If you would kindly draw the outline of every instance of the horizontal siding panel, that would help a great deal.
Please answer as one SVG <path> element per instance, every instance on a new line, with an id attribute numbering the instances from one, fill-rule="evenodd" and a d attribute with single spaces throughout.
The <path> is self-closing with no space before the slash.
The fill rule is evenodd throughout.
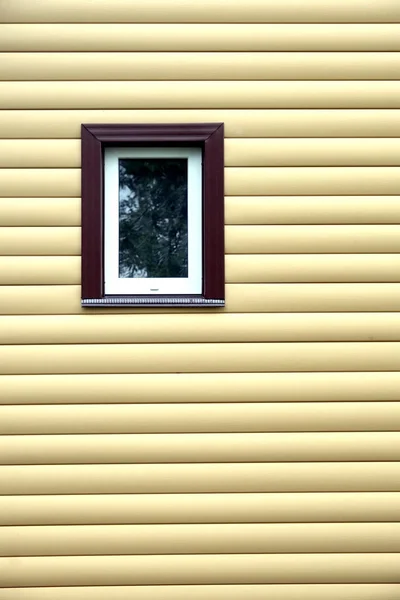
<path id="1" fill-rule="evenodd" d="M 21 170 L 0 168 L 0 195 L 6 197 L 20 196 L 31 197 L 33 192 L 39 197 L 57 197 L 58 193 L 61 196 L 80 197 L 81 177 L 81 169 L 27 169 Z"/>
<path id="2" fill-rule="evenodd" d="M 400 196 L 287 196 L 283 197 L 231 196 L 225 198 L 225 221 L 227 225 L 297 224 L 361 224 L 400 223 Z M 0 198 L 0 220 L 3 226 L 31 226 L 72 227 L 80 225 L 80 198 Z"/>
<path id="3" fill-rule="evenodd" d="M 400 254 L 359 254 L 337 255 L 333 254 L 311 255 L 229 255 L 225 257 L 226 283 L 308 282 L 400 282 Z M 81 260 L 79 256 L 1 256 L 0 261 L 0 285 L 76 285 L 80 283 Z"/>
<path id="4" fill-rule="evenodd" d="M 282 462 L 365 461 L 382 461 L 400 460 L 400 432 L 386 432 L 365 433 L 343 432 L 261 434 L 257 433 L 239 434 L 151 434 L 131 435 L 127 434 L 95 435 L 65 435 L 61 436 L 47 435 L 10 435 L 0 437 L 0 464 L 8 465 L 45 464 L 162 463 Z M 389 520 L 386 514 L 382 520 Z"/>
<path id="5" fill-rule="evenodd" d="M 347 283 L 299 284 L 229 284 L 225 285 L 226 297 L 226 308 L 217 312 L 249 313 L 304 312 L 391 312 L 400 310 L 400 285 L 395 283 Z M 55 314 L 156 314 L 173 314 L 175 309 L 105 309 L 81 308 L 80 286 L 0 286 L 0 315 Z M 211 309 L 187 309 L 179 311 L 194 314 L 208 314 Z"/>
<path id="6" fill-rule="evenodd" d="M 251 52 L 245 53 L 237 52 L 203 52 L 199 53 L 159 52 L 77 52 L 59 53 L 19 53 L 7 53 L 3 56 L 0 66 L 0 81 L 118 81 L 145 80 L 149 81 L 250 80 L 391 80 L 398 79 L 400 68 L 400 57 L 398 53 L 384 52 L 349 52 L 313 52 L 309 53 L 301 52 Z"/>
<path id="7" fill-rule="evenodd" d="M 0 347 L 0 374 L 25 374 L 122 373 L 215 372 L 348 371 L 400 371 L 400 342 L 312 342 L 310 343 L 289 343 L 219 344 L 217 357 L 214 344 L 136 344 L 112 345 L 108 344 L 66 345 L 58 345 L 4 346 Z"/>
<path id="8" fill-rule="evenodd" d="M 81 293 L 80 286 L 56 286 L 25 286 L 21 288 L 13 286 L 0 286 L 0 311 L 2 315 L 15 314 L 25 315 L 28 314 L 74 314 L 79 313 L 83 314 L 88 313 L 81 306 Z M 399 287 L 399 293 L 398 306 L 400 306 L 400 284 Z M 125 311 L 119 310 L 120 314 L 130 314 Z M 104 310 L 100 311 L 103 315 Z M 396 307 L 391 310 L 397 310 Z"/>
<path id="9" fill-rule="evenodd" d="M 276 226 L 229 226 L 225 228 L 226 237 L 225 250 L 227 254 L 259 254 L 270 253 L 274 254 L 285 253 L 310 253 L 393 252 L 400 252 L 400 225 L 324 225 L 316 226 L 286 225 Z M 400 168 L 399 170 L 399 187 L 400 185 Z"/>
<path id="10" fill-rule="evenodd" d="M 77 256 L 68 257 L 62 256 L 0 256 L 0 285 L 56 285 L 61 284 L 74 285 L 80 283 L 80 275 L 81 259 Z M 53 231 L 50 227 L 48 231 Z"/>
<path id="11" fill-rule="evenodd" d="M 245 86 L 241 82 L 229 81 L 202 81 L 150 82 L 146 81 L 122 82 L 92 81 L 90 82 L 0 82 L 0 109 L 138 109 L 143 108 L 147 109 L 246 108 L 400 108 L 400 81 L 381 81 L 372 83 L 367 81 L 270 81 L 248 82 Z"/>
<path id="12" fill-rule="evenodd" d="M 0 404 L 23 405 L 28 404 L 49 404 L 150 403 L 186 403 L 189 396 L 191 403 L 282 402 L 335 402 L 400 401 L 400 372 L 369 372 L 355 373 L 347 372 L 325 373 L 307 373 L 197 374 L 117 375 L 107 374 L 85 375 L 11 375 L 2 377 L 1 384 L 3 393 L 0 399 Z"/>
<path id="13" fill-rule="evenodd" d="M 0 344 L 70 344 L 173 343 L 198 343 L 292 341 L 400 341 L 400 313 L 322 313 L 306 314 L 302 313 L 246 314 L 203 314 L 199 323 L 199 317 L 188 314 L 175 314 L 163 315 L 159 314 L 121 315 L 88 315 L 6 316 L 0 317 Z"/>
<path id="14" fill-rule="evenodd" d="M 21 140 L 9 139 L 2 139 L 0 142 L 0 162 L 1 168 L 80 168 L 81 164 L 81 143 L 79 139 L 63 139 L 59 140 L 39 139 L 25 139 Z"/>
<path id="15" fill-rule="evenodd" d="M 400 281 L 400 254 L 356 254 L 338 255 L 334 254 L 306 255 L 298 254 L 292 255 L 229 255 L 225 257 L 226 281 L 232 283 L 304 282 L 379 282 Z M 21 276 L 20 284 L 34 283 L 31 278 L 28 282 Z M 61 282 L 68 284 L 77 282 L 68 277 L 68 280 Z M 2 262 L 0 258 L 0 270 Z M 35 283 L 43 283 L 39 280 Z"/>
<path id="16" fill-rule="evenodd" d="M 369 225 L 298 225 L 226 226 L 225 231 L 226 237 L 225 250 L 227 254 L 251 254 L 346 253 L 400 253 L 400 225 Z M 10 227 L 0 229 L 0 255 L 7 256 L 38 256 L 42 255 L 59 256 L 76 256 L 80 254 L 81 231 L 79 227 Z M 256 265 L 256 261 L 253 256 L 250 260 Z M 255 265 L 254 272 L 259 269 Z"/>
<path id="17" fill-rule="evenodd" d="M 281 314 L 275 313 L 271 315 L 265 314 L 204 314 L 201 319 L 201 328 L 198 323 L 198 317 L 188 314 L 150 315 L 128 316 L 103 314 L 75 316 L 15 316 L 0 317 L 0 344 L 80 344 L 153 343 L 234 342 L 297 341 L 400 341 L 400 313 L 327 313 L 306 314 L 302 313 Z"/>
<path id="18" fill-rule="evenodd" d="M 173 523 L 306 522 L 360 522 L 399 521 L 400 513 L 399 493 L 382 492 L 308 493 L 263 494 L 161 494 L 113 495 L 19 496 L 0 496 L 0 525 L 46 525 L 154 523 Z"/>
<path id="19" fill-rule="evenodd" d="M 335 167 L 264 167 L 252 168 L 248 167 L 236 168 L 232 167 L 225 170 L 225 191 L 228 196 L 233 195 L 321 195 L 329 194 L 338 195 L 398 194 L 400 190 L 400 168 L 396 167 L 347 167 L 343 168 Z"/>
<path id="20" fill-rule="evenodd" d="M 105 110 L 0 110 L 0 125 L 3 138 L 80 138 L 80 123 L 132 123 L 195 122 L 225 122 L 225 138 L 237 137 L 290 137 L 398 137 L 400 133 L 400 110 L 389 109 L 335 110 L 324 109 L 316 110 L 284 110 L 280 109 L 268 110 L 230 110 L 223 107 L 219 110 L 179 110 L 179 117 L 175 110 Z"/>
<path id="21" fill-rule="evenodd" d="M 289 196 L 280 197 L 268 196 L 230 196 L 225 199 L 225 223 L 233 225 L 291 224 L 348 224 L 355 223 L 359 224 L 400 223 L 400 196 Z M 32 210 L 27 213 L 26 221 L 20 225 L 40 225 L 38 221 L 31 222 L 32 217 L 28 217 Z M 10 212 L 9 219 L 16 219 L 15 214 Z M 77 224 L 69 220 L 65 225 L 72 225 Z M 53 225 L 62 224 L 55 220 Z M 39 205 L 37 213 L 42 213 Z M 14 224 L 6 221 L 4 225 Z M 2 205 L 0 200 L 0 216 Z M 45 225 L 46 216 L 43 215 Z M 40 214 L 35 218 L 40 219 Z"/>
<path id="22" fill-rule="evenodd" d="M 345 0 L 327 0 L 322 6 L 318 0 L 308 0 L 306 4 L 300 0 L 282 0 L 278 5 L 272 0 L 249 0 L 245 8 L 240 0 L 206 0 L 200 4 L 189 2 L 183 4 L 178 0 L 170 0 L 167 5 L 161 0 L 148 0 L 145 5 L 139 7 L 128 0 L 115 0 L 112 7 L 107 0 L 98 0 L 95 7 L 89 2 L 81 2 L 77 0 L 59 0 L 56 7 L 48 0 L 36 0 L 35 4 L 27 6 L 24 0 L 15 0 L 12 4 L 4 7 L 0 19 L 2 23 L 138 23 L 222 23 L 342 23 L 360 22 L 367 23 L 385 23 L 398 22 L 400 18 L 400 9 L 395 0 L 384 0 L 380 2 L 368 2 L 368 0 L 353 0 L 350 6 Z"/>
<path id="23" fill-rule="evenodd" d="M 399 194 L 400 186 L 400 167 L 343 167 L 227 167 L 225 171 L 225 191 L 228 196 L 249 195 L 363 195 L 372 195 Z M 0 194 L 5 197 L 31 197 L 34 191 L 38 197 L 80 197 L 80 169 L 21 169 L 0 169 Z"/>
<path id="24" fill-rule="evenodd" d="M 36 23 L 34 24 L 1 24 L 0 29 L 0 52 L 89 52 L 143 51 L 160 52 L 183 51 L 223 51 L 227 52 L 252 51 L 400 51 L 400 24 L 283 24 L 277 23 L 273 25 L 252 23 L 242 24 L 130 24 L 50 24 Z"/>
<path id="25" fill-rule="evenodd" d="M 0 221 L 3 226 L 38 226 L 59 227 L 57 226 L 70 227 L 79 226 L 81 221 L 81 208 L 80 199 L 76 198 L 0 198 Z"/>
<path id="26" fill-rule="evenodd" d="M 155 408 L 153 404 L 105 404 L 96 406 L 91 404 L 74 405 L 0 406 L 0 432 L 5 435 L 48 434 L 153 433 L 251 432 L 364 431 L 393 431 L 400 430 L 400 402 L 381 402 L 368 402 L 361 409 L 358 402 L 264 403 L 219 403 L 161 404 Z"/>
<path id="27" fill-rule="evenodd" d="M 0 600 L 21 600 L 22 592 L 24 600 L 98 600 L 131 600 L 134 594 L 135 600 L 203 600 L 260 600 L 288 600 L 343 600 L 397 600 L 400 590 L 400 584 L 370 584 L 283 584 L 219 585 L 137 586 L 100 586 L 92 587 L 88 586 L 33 588 L 4 588 L 0 590 Z"/>
<path id="28" fill-rule="evenodd" d="M 375 166 L 394 166 L 400 164 L 400 139 L 390 138 L 364 138 L 360 139 L 336 138 L 280 139 L 276 138 L 268 139 L 256 139 L 228 139 L 225 143 L 225 162 L 226 166 L 358 166 L 370 165 Z M 8 144 L 12 144 L 13 140 L 1 142 L 7 149 Z M 26 144 L 29 140 L 24 140 L 22 144 Z"/>
<path id="29" fill-rule="evenodd" d="M 400 287 L 395 284 L 363 284 L 285 284 L 281 286 L 275 284 L 237 285 L 226 286 L 227 310 L 234 312 L 312 312 L 325 311 L 329 312 L 342 311 L 386 311 L 397 310 L 400 305 Z"/>
<path id="30" fill-rule="evenodd" d="M 327 463 L 300 463 L 194 464 L 186 465 L 180 464 L 158 465 L 154 464 L 134 465 L 70 465 L 12 466 L 2 467 L 2 477 L 0 483 L 0 495 L 65 494 L 138 494 L 259 492 L 351 492 L 371 491 L 400 492 L 400 462 L 361 462 Z"/>
<path id="31" fill-rule="evenodd" d="M 33 227 L 25 228 L 12 227 L 10 228 L 0 228 L 0 255 L 53 255 L 80 255 L 81 231 L 80 227 L 51 227 L 37 228 Z"/>
<path id="32" fill-rule="evenodd" d="M 110 525 L 2 527 L 2 534 L 0 542 L 0 556 L 22 557 L 27 556 L 123 555 L 249 554 L 254 553 L 293 554 L 314 553 L 400 552 L 400 523 L 373 523 L 259 524 L 190 524 Z"/>
<path id="33" fill-rule="evenodd" d="M 132 584 L 147 585 L 240 583 L 394 583 L 398 582 L 399 554 L 393 553 L 364 553 L 351 555 L 329 554 L 283 555 L 261 554 L 244 555 L 238 554 L 228 555 L 124 556 L 30 557 L 16 559 L 0 558 L 0 584 L 4 587 L 91 585 L 126 585 Z"/>
<path id="34" fill-rule="evenodd" d="M 225 166 L 368 166 L 395 166 L 400 164 L 400 140 L 395 138 L 326 138 L 287 138 L 283 139 L 275 138 L 266 139 L 252 138 L 234 138 L 225 140 Z M 0 141 L 0 164 L 2 168 L 80 168 L 81 162 L 80 140 L 71 139 L 25 139 L 21 140 L 7 139 Z"/>

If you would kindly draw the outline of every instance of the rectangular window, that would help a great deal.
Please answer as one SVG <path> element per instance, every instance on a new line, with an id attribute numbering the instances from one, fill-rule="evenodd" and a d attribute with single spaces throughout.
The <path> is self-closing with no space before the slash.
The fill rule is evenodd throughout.
<path id="1" fill-rule="evenodd" d="M 104 177 L 105 199 L 105 294 L 147 294 L 151 295 L 188 294 L 202 294 L 202 178 L 202 154 L 200 148 L 106 148 L 104 157 L 105 165 Z"/>
<path id="2" fill-rule="evenodd" d="M 204 124 L 110 124 L 82 125 L 82 240 L 81 303 L 83 307 L 110 306 L 200 306 L 217 307 L 224 306 L 224 194 L 223 123 Z"/>

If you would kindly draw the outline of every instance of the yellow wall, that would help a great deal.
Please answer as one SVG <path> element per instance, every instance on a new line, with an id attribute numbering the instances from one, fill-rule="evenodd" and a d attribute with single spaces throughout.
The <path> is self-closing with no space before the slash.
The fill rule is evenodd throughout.
<path id="1" fill-rule="evenodd" d="M 400 596 L 400 15 L 399 0 L 95 0 L 0 0 L 0 119 L 0 434 L 0 600 L 398 600 Z M 224 121 L 226 134 L 226 308 L 222 310 L 85 310 L 80 307 L 80 123 L 85 122 L 196 122 Z"/>

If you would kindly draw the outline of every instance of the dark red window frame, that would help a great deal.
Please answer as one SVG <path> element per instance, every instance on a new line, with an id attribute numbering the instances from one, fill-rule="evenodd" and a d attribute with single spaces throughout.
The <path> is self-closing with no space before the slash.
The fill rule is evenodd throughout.
<path id="1" fill-rule="evenodd" d="M 138 306 L 143 305 L 184 306 L 224 306 L 224 131 L 223 122 L 209 124 L 83 124 L 81 128 L 82 174 L 82 253 L 81 290 L 83 306 Z M 203 285 L 202 294 L 198 295 L 145 296 L 141 295 L 117 296 L 104 295 L 104 194 L 103 190 L 104 168 L 104 147 L 109 146 L 125 146 L 133 147 L 148 146 L 179 146 L 201 147 L 203 158 L 203 188 L 202 192 L 203 212 L 202 236 L 203 240 Z"/>

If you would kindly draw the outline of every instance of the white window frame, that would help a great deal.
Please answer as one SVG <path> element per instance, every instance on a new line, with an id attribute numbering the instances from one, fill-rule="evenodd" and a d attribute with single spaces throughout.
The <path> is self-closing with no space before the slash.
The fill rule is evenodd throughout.
<path id="1" fill-rule="evenodd" d="M 154 147 L 131 148 L 123 147 L 105 147 L 104 153 L 104 295 L 196 295 L 202 293 L 203 262 L 202 217 L 202 148 Z M 188 278 L 119 278 L 119 162 L 120 158 L 182 158 L 187 159 L 188 169 Z"/>

